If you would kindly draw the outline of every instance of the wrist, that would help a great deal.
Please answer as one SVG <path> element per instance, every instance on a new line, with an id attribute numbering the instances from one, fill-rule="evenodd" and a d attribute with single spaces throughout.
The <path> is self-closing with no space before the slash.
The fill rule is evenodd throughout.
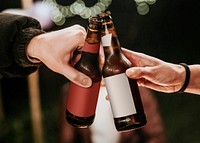
<path id="1" fill-rule="evenodd" d="M 39 51 L 38 47 L 41 47 L 39 44 L 38 36 L 40 35 L 33 37 L 27 46 L 26 53 L 27 58 L 30 62 L 35 63 L 41 63 L 41 61 L 38 57 L 37 55 L 38 51 L 37 53 L 38 49 Z"/>
<path id="2" fill-rule="evenodd" d="M 181 68 L 185 70 L 183 71 L 182 71 L 180 75 L 180 79 L 182 82 L 180 83 L 183 83 L 179 85 L 181 85 L 178 91 L 177 92 L 179 93 L 183 93 L 186 89 L 189 83 L 190 79 L 190 69 L 188 65 L 184 63 L 180 63 L 179 66 L 183 67 Z"/>
<path id="3" fill-rule="evenodd" d="M 200 95 L 200 80 L 199 76 L 200 70 L 200 65 L 198 64 L 192 64 L 194 65 L 189 65 L 190 71 L 190 81 L 187 88 L 186 88 L 185 92 L 190 93 L 196 94 Z"/>
<path id="4" fill-rule="evenodd" d="M 45 32 L 40 29 L 31 28 L 27 28 L 25 29 L 24 29 L 20 32 L 19 33 L 16 39 L 15 46 L 14 45 L 13 51 L 14 57 L 17 64 L 23 67 L 28 67 L 37 66 L 41 65 L 41 62 L 37 59 L 36 61 L 36 58 L 31 56 L 27 51 L 28 51 L 29 47 L 31 42 L 33 38 Z"/>

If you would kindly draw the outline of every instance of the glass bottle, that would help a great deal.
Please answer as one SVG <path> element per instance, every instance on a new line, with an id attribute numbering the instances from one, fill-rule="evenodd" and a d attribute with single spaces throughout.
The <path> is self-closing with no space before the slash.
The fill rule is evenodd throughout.
<path id="1" fill-rule="evenodd" d="M 96 105 L 97 103 L 100 85 L 101 77 L 102 77 L 101 72 L 101 70 L 99 64 L 99 52 L 101 37 L 101 28 L 102 24 L 98 19 L 97 17 L 93 17 L 89 19 L 89 22 L 87 30 L 87 34 L 85 42 L 82 51 L 82 55 L 80 60 L 76 63 L 74 67 L 79 71 L 89 76 L 92 80 L 92 86 L 88 88 L 84 88 L 77 85 L 71 82 L 70 85 L 70 91 L 67 102 L 66 116 L 66 120 L 72 125 L 79 128 L 86 128 L 92 124 L 94 120 L 95 116 Z"/>
<path id="2" fill-rule="evenodd" d="M 102 70 L 102 74 L 104 78 L 112 110 L 114 118 L 115 126 L 118 131 L 125 131 L 140 128 L 146 124 L 146 117 L 144 112 L 140 94 L 136 80 L 131 79 L 126 76 L 125 72 L 131 65 L 127 58 L 122 54 L 121 48 L 112 19 L 111 14 L 109 11 L 97 15 L 102 19 L 102 42 L 105 58 L 105 62 Z"/>

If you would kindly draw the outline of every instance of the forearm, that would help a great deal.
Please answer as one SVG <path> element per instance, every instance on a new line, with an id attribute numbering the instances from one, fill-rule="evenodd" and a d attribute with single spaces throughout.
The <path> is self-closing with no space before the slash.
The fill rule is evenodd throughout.
<path id="1" fill-rule="evenodd" d="M 188 85 L 185 91 L 185 92 L 197 94 L 200 94 L 200 65 L 191 65 L 189 66 L 190 70 L 190 80 Z"/>

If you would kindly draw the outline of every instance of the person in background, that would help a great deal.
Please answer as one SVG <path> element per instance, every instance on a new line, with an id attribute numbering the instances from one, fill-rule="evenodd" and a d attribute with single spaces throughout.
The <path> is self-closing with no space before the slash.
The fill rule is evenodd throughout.
<path id="1" fill-rule="evenodd" d="M 73 63 L 77 61 L 80 56 L 79 52 L 84 43 L 86 32 L 84 28 L 80 25 L 76 25 L 56 31 L 49 32 L 47 33 L 41 29 L 40 23 L 37 20 L 30 17 L 20 15 L 4 13 L 0 13 L 0 50 L 0 77 L 9 77 L 26 76 L 32 73 L 37 70 L 39 66 L 43 63 L 50 69 L 55 72 L 63 75 L 70 80 L 83 87 L 87 87 L 91 85 L 91 79 L 82 73 L 75 70 L 72 66 Z"/>
<path id="2" fill-rule="evenodd" d="M 180 93 L 185 92 L 195 94 L 200 94 L 200 66 L 199 64 L 193 65 L 188 65 L 183 63 L 179 64 L 177 64 L 169 63 L 142 53 L 134 52 L 129 50 L 123 49 L 123 52 L 127 58 L 131 61 L 134 66 L 130 68 L 126 71 L 127 76 L 131 77 L 129 78 L 137 79 L 139 85 L 145 87 L 158 91 L 162 92 L 171 93 L 176 92 Z"/>

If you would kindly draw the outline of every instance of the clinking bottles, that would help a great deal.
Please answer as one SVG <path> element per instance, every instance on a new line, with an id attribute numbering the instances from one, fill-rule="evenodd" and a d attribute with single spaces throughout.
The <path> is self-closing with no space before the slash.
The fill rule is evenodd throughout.
<path id="1" fill-rule="evenodd" d="M 140 96 L 139 90 L 136 81 L 132 79 L 129 79 L 125 74 L 126 69 L 130 67 L 130 62 L 126 59 L 121 50 L 120 44 L 118 40 L 117 36 L 110 12 L 106 12 L 98 15 L 103 21 L 102 26 L 102 43 L 104 51 L 105 58 L 105 62 L 102 70 L 102 74 L 104 78 L 111 106 L 114 118 L 115 125 L 117 130 L 119 131 L 123 131 L 135 129 L 139 128 L 145 125 L 146 123 L 146 119 L 143 108 L 142 102 Z"/>
<path id="2" fill-rule="evenodd" d="M 91 87 L 87 88 L 82 88 L 71 82 L 70 85 L 70 92 L 68 97 L 66 113 L 66 120 L 72 125 L 79 128 L 85 128 L 89 126 L 93 123 L 95 116 L 95 111 L 98 98 L 99 91 L 101 78 L 102 77 L 100 68 L 99 63 L 99 52 L 101 37 L 101 28 L 102 24 L 98 19 L 97 17 L 93 17 L 89 19 L 89 21 L 85 43 L 83 49 L 82 55 L 80 60 L 76 63 L 75 68 L 83 73 L 87 75 L 92 79 L 93 83 Z"/>

